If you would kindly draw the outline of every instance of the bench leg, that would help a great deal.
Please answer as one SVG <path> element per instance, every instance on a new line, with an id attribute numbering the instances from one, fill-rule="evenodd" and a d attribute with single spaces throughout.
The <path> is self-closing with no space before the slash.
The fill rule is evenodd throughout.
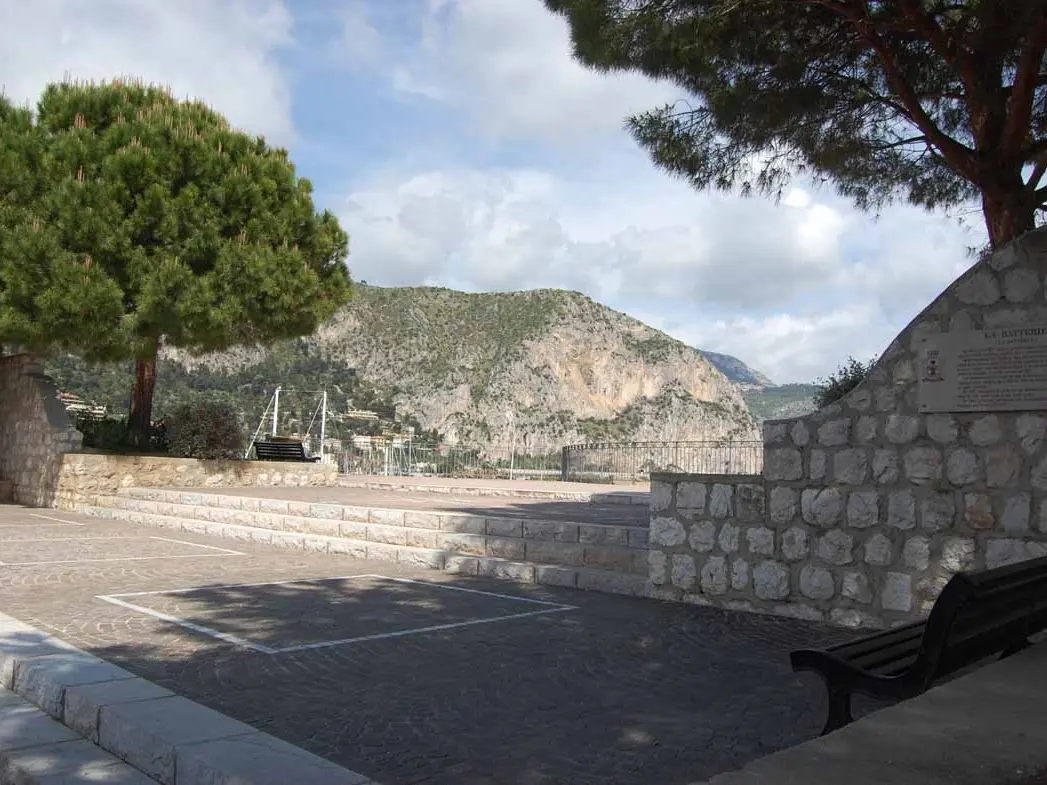
<path id="1" fill-rule="evenodd" d="M 829 687 L 828 692 L 828 715 L 826 723 L 821 733 L 823 736 L 848 724 L 854 720 L 851 714 L 851 694 L 848 689 L 840 687 Z"/>

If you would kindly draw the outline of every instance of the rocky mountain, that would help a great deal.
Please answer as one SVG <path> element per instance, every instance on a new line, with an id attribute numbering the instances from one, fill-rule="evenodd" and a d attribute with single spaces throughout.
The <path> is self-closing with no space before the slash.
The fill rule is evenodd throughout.
<path id="1" fill-rule="evenodd" d="M 743 386 L 768 387 L 774 386 L 774 382 L 763 374 L 750 367 L 738 358 L 728 355 L 698 349 L 697 351 L 726 376 L 730 381 Z"/>
<path id="2" fill-rule="evenodd" d="M 436 428 L 450 440 L 466 444 L 505 444 L 514 430 L 518 447 L 539 453 L 573 442 L 599 440 L 682 440 L 759 439 L 757 427 L 738 390 L 702 353 L 630 317 L 606 307 L 581 294 L 557 290 L 471 294 L 440 288 L 387 288 L 359 285 L 354 299 L 310 338 L 268 349 L 237 350 L 195 358 L 174 350 L 165 351 L 165 360 L 189 373 L 245 374 L 275 353 L 303 352 L 332 369 L 353 369 L 358 377 L 391 397 L 398 409 L 414 417 L 426 429 Z"/>
<path id="3" fill-rule="evenodd" d="M 752 415 L 759 421 L 801 416 L 814 410 L 813 398 L 818 388 L 812 384 L 792 384 L 776 385 L 770 378 L 749 366 L 741 360 L 730 355 L 698 350 L 701 354 L 731 381 L 737 385 Z"/>

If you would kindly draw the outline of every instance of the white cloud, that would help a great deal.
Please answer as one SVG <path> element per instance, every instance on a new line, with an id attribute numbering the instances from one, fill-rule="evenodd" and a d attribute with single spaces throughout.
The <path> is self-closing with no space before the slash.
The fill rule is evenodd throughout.
<path id="1" fill-rule="evenodd" d="M 351 193 L 341 214 L 353 237 L 352 265 L 355 276 L 381 285 L 438 284 L 476 291 L 555 287 L 579 290 L 704 349 L 732 353 L 779 381 L 806 381 L 830 373 L 850 354 L 863 359 L 878 355 L 902 327 L 972 261 L 964 253 L 969 240 L 949 219 L 902 208 L 888 210 L 877 222 L 828 193 L 798 192 L 778 207 L 763 200 L 695 193 L 658 175 L 638 154 L 612 178 L 602 171 L 595 179 L 569 179 L 534 170 L 444 170 L 413 174 L 383 173 Z M 661 201 L 634 198 L 649 191 L 663 195 Z"/>
<path id="2" fill-rule="evenodd" d="M 79 79 L 107 80 L 119 76 L 133 76 L 170 86 L 175 95 L 201 98 L 228 117 L 233 125 L 253 133 L 261 133 L 276 144 L 289 145 L 294 141 L 290 90 L 273 56 L 276 50 L 291 43 L 292 17 L 280 0 L 179 0 L 79 0 L 0 0 L 0 73 L 6 95 L 14 101 L 35 103 L 47 83 L 62 80 L 66 74 Z"/>
<path id="3" fill-rule="evenodd" d="M 877 355 L 906 323 L 969 263 L 965 246 L 979 243 L 979 229 L 967 234 L 953 222 L 906 207 L 889 208 L 878 222 L 832 194 L 797 181 L 776 205 L 766 199 L 694 193 L 685 183 L 661 175 L 622 129 L 625 116 L 680 97 L 678 89 L 631 74 L 600 75 L 573 61 L 566 22 L 533 0 L 431 0 L 415 10 L 415 29 L 380 24 L 381 3 L 367 21 L 381 31 L 383 50 L 371 67 L 395 91 L 461 109 L 471 120 L 476 138 L 499 142 L 523 163 L 512 166 L 471 165 L 467 159 L 441 168 L 410 168 L 389 164 L 354 183 L 342 214 L 353 239 L 352 271 L 372 283 L 448 285 L 470 290 L 558 287 L 577 289 L 705 349 L 732 353 L 780 381 L 807 381 L 832 372 L 849 354 L 864 359 Z M 563 142 L 582 142 L 563 157 Z M 535 154 L 521 157 L 517 141 Z"/>
<path id="4" fill-rule="evenodd" d="M 414 96 L 421 96 L 455 106 L 468 114 L 479 132 L 497 138 L 555 143 L 591 142 L 594 135 L 620 132 L 627 115 L 677 100 L 681 90 L 634 74 L 600 75 L 573 60 L 566 20 L 547 11 L 540 0 L 431 0 L 428 7 L 414 7 L 409 14 L 419 19 L 415 37 L 404 40 L 405 13 L 392 14 L 372 3 L 365 23 L 368 30 L 383 29 L 383 53 L 370 61 L 377 77 L 387 79 L 393 89 Z M 346 41 L 358 39 L 362 16 L 358 4 L 344 28 Z"/>

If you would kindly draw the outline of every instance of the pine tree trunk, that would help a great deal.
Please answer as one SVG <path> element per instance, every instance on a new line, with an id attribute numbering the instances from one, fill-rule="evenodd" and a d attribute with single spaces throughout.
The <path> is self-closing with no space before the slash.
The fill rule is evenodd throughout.
<path id="1" fill-rule="evenodd" d="M 990 246 L 994 249 L 1002 246 L 1035 227 L 1035 208 L 1029 204 L 1029 198 L 1024 189 L 1016 190 L 992 190 L 986 189 L 982 196 L 983 212 L 989 236 Z"/>
<path id="2" fill-rule="evenodd" d="M 131 402 L 129 421 L 129 433 L 132 444 L 139 449 L 148 449 L 150 442 L 153 395 L 155 387 L 157 352 L 154 347 L 152 355 L 146 358 L 139 358 L 136 362 L 136 373 Z"/>

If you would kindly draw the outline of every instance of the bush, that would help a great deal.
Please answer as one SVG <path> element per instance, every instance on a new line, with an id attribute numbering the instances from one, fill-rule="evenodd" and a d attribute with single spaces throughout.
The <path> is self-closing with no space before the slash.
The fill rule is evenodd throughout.
<path id="1" fill-rule="evenodd" d="M 201 402 L 179 406 L 165 422 L 170 453 L 177 456 L 204 459 L 238 459 L 243 457 L 245 435 L 239 414 L 234 407 L 226 403 L 212 402 Z"/>
<path id="2" fill-rule="evenodd" d="M 825 407 L 839 400 L 860 384 L 864 380 L 875 364 L 874 360 L 863 363 L 850 356 L 847 362 L 839 367 L 835 373 L 826 378 L 819 379 L 816 383 L 818 388 L 813 398 L 814 405 L 819 408 Z"/>
<path id="3" fill-rule="evenodd" d="M 108 417 L 98 418 L 87 416 L 80 416 L 76 422 L 76 427 L 83 435 L 83 447 L 111 451 L 124 451 L 128 445 L 127 420 Z"/>
<path id="4" fill-rule="evenodd" d="M 76 419 L 75 427 L 83 434 L 83 447 L 118 453 L 135 452 L 143 452 L 130 442 L 127 418 L 99 417 L 88 415 L 82 415 Z M 168 452 L 168 446 L 165 424 L 162 422 L 153 424 L 150 435 L 150 441 L 146 451 L 151 452 Z"/>

